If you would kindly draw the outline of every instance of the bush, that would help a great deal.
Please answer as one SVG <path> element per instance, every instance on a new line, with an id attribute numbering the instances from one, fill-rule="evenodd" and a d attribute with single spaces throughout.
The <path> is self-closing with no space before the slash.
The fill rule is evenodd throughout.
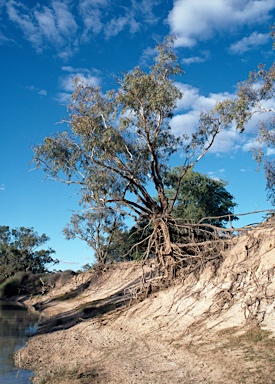
<path id="1" fill-rule="evenodd" d="M 62 271 L 54 273 L 47 274 L 42 276 L 42 280 L 43 280 L 45 284 L 52 288 L 56 286 L 57 282 L 58 283 L 62 286 L 70 280 L 72 276 L 74 276 L 76 273 L 74 271 L 70 270 L 65 270 L 67 271 Z"/>
<path id="2" fill-rule="evenodd" d="M 21 281 L 19 276 L 12 276 L 5 280 L 0 286 L 0 298 L 9 298 L 13 296 L 18 295 L 20 291 Z"/>

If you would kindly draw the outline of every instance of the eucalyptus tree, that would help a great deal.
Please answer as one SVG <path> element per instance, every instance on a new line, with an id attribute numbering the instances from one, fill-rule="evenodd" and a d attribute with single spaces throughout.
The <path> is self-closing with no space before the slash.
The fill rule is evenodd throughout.
<path id="1" fill-rule="evenodd" d="M 23 227 L 12 229 L 8 226 L 0 226 L 0 276 L 6 278 L 20 271 L 36 273 L 43 273 L 47 271 L 47 265 L 58 263 L 58 260 L 53 259 L 51 255 L 56 252 L 50 248 L 46 249 L 41 248 L 46 242 L 50 240 L 49 237 L 44 234 L 40 235 L 31 228 Z"/>
<path id="2" fill-rule="evenodd" d="M 211 113 L 202 113 L 196 132 L 189 134 L 188 127 L 182 129 L 181 137 L 176 136 L 171 129 L 171 121 L 175 109 L 182 94 L 175 84 L 175 78 L 183 74 L 182 70 L 173 51 L 174 38 L 169 37 L 156 47 L 157 54 L 154 63 L 147 72 L 138 67 L 123 75 L 118 81 L 118 89 L 105 92 L 99 87 L 91 86 L 75 78 L 75 88 L 69 108 L 69 131 L 64 131 L 45 138 L 43 143 L 34 147 L 34 161 L 37 167 L 43 169 L 47 175 L 61 182 L 79 186 L 80 202 L 96 214 L 100 212 L 108 213 L 110 209 L 121 214 L 132 218 L 135 222 L 147 221 L 152 229 L 144 258 L 154 253 L 162 270 L 167 272 L 171 265 L 178 264 L 183 254 L 180 244 L 173 243 L 170 234 L 175 222 L 171 215 L 183 177 L 208 151 L 217 135 L 223 127 L 223 120 Z M 169 170 L 169 158 L 176 153 L 180 153 L 183 159 L 177 182 L 174 187 L 174 195 L 168 198 L 165 188 L 165 178 Z"/>
<path id="3" fill-rule="evenodd" d="M 92 248 L 95 252 L 95 258 L 99 264 L 105 264 L 116 260 L 112 256 L 114 248 L 118 248 L 124 242 L 125 238 L 123 230 L 125 227 L 121 217 L 112 209 L 104 209 L 102 208 L 91 211 L 86 211 L 82 213 L 73 214 L 69 224 L 67 224 L 63 231 L 67 240 L 73 239 L 77 238 L 86 242 L 88 246 Z"/>

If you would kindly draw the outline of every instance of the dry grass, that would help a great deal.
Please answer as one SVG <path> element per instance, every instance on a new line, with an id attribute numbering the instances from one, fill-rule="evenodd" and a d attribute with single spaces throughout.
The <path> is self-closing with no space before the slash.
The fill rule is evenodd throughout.
<path id="1" fill-rule="evenodd" d="M 257 384 L 275 384 L 275 339 L 269 331 L 261 329 L 259 326 L 253 326 L 240 334 L 238 328 L 228 329 L 219 333 L 221 340 L 224 340 L 223 345 L 220 347 L 216 348 L 215 353 L 219 354 L 232 355 L 238 357 L 238 364 L 235 368 L 233 364 L 229 378 L 236 384 L 250 383 Z"/>

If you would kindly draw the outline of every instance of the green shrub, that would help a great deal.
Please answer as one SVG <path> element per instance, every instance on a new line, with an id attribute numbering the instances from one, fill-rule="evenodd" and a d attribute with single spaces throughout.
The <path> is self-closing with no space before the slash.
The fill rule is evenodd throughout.
<path id="1" fill-rule="evenodd" d="M 21 283 L 20 277 L 16 276 L 11 276 L 3 282 L 0 286 L 0 298 L 9 298 L 13 296 L 17 295 L 20 293 L 20 289 Z"/>

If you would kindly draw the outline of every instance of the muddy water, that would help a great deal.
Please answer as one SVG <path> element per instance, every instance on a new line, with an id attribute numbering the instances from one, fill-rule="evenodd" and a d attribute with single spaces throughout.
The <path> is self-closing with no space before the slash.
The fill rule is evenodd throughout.
<path id="1" fill-rule="evenodd" d="M 37 325 L 37 316 L 28 312 L 28 310 L 18 304 L 6 302 L 0 300 L 0 384 L 29 384 L 30 382 L 29 378 L 32 376 L 32 372 L 24 370 L 19 370 L 14 366 L 13 355 L 15 351 L 23 346 L 29 336 L 35 332 Z"/>

